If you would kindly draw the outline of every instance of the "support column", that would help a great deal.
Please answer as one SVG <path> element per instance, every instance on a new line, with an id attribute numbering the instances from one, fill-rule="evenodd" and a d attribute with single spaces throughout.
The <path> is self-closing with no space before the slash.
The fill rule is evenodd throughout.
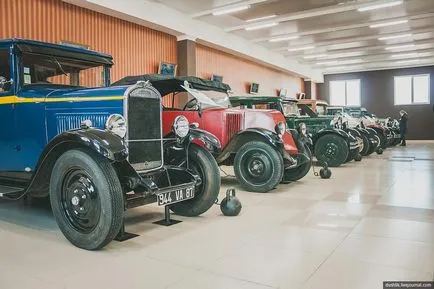
<path id="1" fill-rule="evenodd" d="M 186 35 L 178 36 L 177 51 L 177 55 L 178 69 L 177 76 L 196 76 L 196 39 Z"/>
<path id="2" fill-rule="evenodd" d="M 304 80 L 305 88 L 306 99 L 317 99 L 317 84 L 314 82 L 310 80 Z"/>

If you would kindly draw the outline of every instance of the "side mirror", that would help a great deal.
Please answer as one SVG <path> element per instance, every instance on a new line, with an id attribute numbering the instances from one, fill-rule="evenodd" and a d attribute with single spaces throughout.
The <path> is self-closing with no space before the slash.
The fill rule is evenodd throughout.
<path id="1" fill-rule="evenodd" d="M 13 80 L 12 79 L 8 80 L 5 77 L 1 76 L 0 77 L 0 88 L 2 89 L 9 90 L 9 86 L 13 83 Z"/>

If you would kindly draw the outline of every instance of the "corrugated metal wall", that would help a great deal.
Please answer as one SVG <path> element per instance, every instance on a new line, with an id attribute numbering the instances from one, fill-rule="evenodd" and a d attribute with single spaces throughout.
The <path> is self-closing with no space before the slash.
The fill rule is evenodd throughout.
<path id="1" fill-rule="evenodd" d="M 209 79 L 212 74 L 223 75 L 223 82 L 228 83 L 236 94 L 245 94 L 249 92 L 250 84 L 255 82 L 260 84 L 259 93 L 266 95 L 277 95 L 281 88 L 286 88 L 289 96 L 295 97 L 296 92 L 304 92 L 304 81 L 300 78 L 253 62 L 203 45 L 197 45 L 196 52 L 196 71 L 198 76 Z"/>
<path id="2" fill-rule="evenodd" d="M 156 73 L 160 60 L 172 63 L 177 63 L 177 42 L 176 37 L 132 23 L 62 2 L 58 0 L 0 0 L 0 38 L 23 38 L 58 43 L 65 41 L 87 45 L 93 50 L 99 51 L 113 55 L 115 64 L 112 70 L 112 80 L 115 81 L 124 76 L 129 75 L 148 73 Z"/>

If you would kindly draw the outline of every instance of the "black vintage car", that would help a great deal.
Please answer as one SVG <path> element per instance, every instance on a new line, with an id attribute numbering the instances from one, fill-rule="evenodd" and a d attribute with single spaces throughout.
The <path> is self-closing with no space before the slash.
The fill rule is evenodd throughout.
<path id="1" fill-rule="evenodd" d="M 84 49 L 25 40 L 0 40 L 0 122 L 6 125 L 0 131 L 0 198 L 8 200 L 18 200 L 25 197 L 40 198 L 49 196 L 53 212 L 60 229 L 68 240 L 78 247 L 90 250 L 100 249 L 110 242 L 122 231 L 124 210 L 156 202 L 161 206 L 169 206 L 173 212 L 186 216 L 196 216 L 205 212 L 212 206 L 218 195 L 220 186 L 220 171 L 211 152 L 220 151 L 220 143 L 213 135 L 190 126 L 188 119 L 179 115 L 170 126 L 173 133 L 170 139 L 163 139 L 161 94 L 148 82 L 138 82 L 128 86 L 110 87 L 110 67 L 114 64 L 111 56 Z M 200 139 L 204 146 L 194 144 L 195 139 Z"/>

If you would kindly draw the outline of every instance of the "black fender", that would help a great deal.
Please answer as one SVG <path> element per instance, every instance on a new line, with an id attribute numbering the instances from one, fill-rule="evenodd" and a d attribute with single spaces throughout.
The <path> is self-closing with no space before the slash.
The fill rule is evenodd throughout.
<path id="1" fill-rule="evenodd" d="M 165 136 L 164 145 L 164 151 L 165 155 L 164 158 L 166 163 L 174 165 L 174 164 L 179 165 L 180 160 L 185 161 L 187 155 L 187 151 L 190 144 L 198 142 L 201 146 L 207 150 L 216 157 L 221 151 L 221 144 L 218 138 L 212 134 L 207 131 L 197 128 L 190 128 L 189 134 L 184 138 L 180 140 L 176 138 L 173 132 L 172 132 Z"/>
<path id="2" fill-rule="evenodd" d="M 79 148 L 84 149 L 89 149 L 103 156 L 113 162 L 119 162 L 127 159 L 128 153 L 127 147 L 123 139 L 107 131 L 98 129 L 88 128 L 90 129 L 83 129 L 67 131 L 64 132 L 54 138 L 47 144 L 38 161 L 35 171 L 24 195 L 30 193 L 34 196 L 41 197 L 48 195 L 48 186 L 50 179 L 52 170 L 57 159 L 66 151 Z"/>
<path id="3" fill-rule="evenodd" d="M 249 128 L 239 132 L 233 136 L 231 140 L 228 144 L 216 159 L 219 164 L 225 160 L 230 157 L 231 154 L 236 153 L 241 146 L 250 141 L 264 141 L 269 144 L 284 155 L 284 151 L 283 142 L 279 135 L 275 132 L 267 129 L 261 128 Z"/>
<path id="4" fill-rule="evenodd" d="M 377 132 L 378 133 L 386 137 L 387 137 L 387 135 L 385 131 L 386 130 L 381 129 L 383 128 L 377 127 L 368 127 L 370 128 Z"/>
<path id="5" fill-rule="evenodd" d="M 371 133 L 365 128 L 360 128 L 362 127 L 356 129 L 361 133 L 366 136 L 369 136 Z"/>
<path id="6" fill-rule="evenodd" d="M 352 134 L 355 138 L 355 136 L 360 137 L 361 137 L 361 130 L 360 132 L 359 128 L 349 128 L 348 127 L 347 132 Z"/>
<path id="7" fill-rule="evenodd" d="M 195 141 L 199 141 L 203 143 L 206 149 L 212 153 L 214 155 L 218 155 L 221 151 L 222 147 L 220 142 L 218 138 L 211 133 L 207 131 L 197 128 L 193 129 L 190 129 L 190 133 L 189 138 L 191 142 Z"/>
<path id="8" fill-rule="evenodd" d="M 314 135 L 312 136 L 312 140 L 314 144 L 315 144 L 318 139 L 323 136 L 327 134 L 334 134 L 343 137 L 346 142 L 348 142 L 350 138 L 348 134 L 344 130 L 340 129 L 332 128 L 324 128 L 319 131 Z"/>

